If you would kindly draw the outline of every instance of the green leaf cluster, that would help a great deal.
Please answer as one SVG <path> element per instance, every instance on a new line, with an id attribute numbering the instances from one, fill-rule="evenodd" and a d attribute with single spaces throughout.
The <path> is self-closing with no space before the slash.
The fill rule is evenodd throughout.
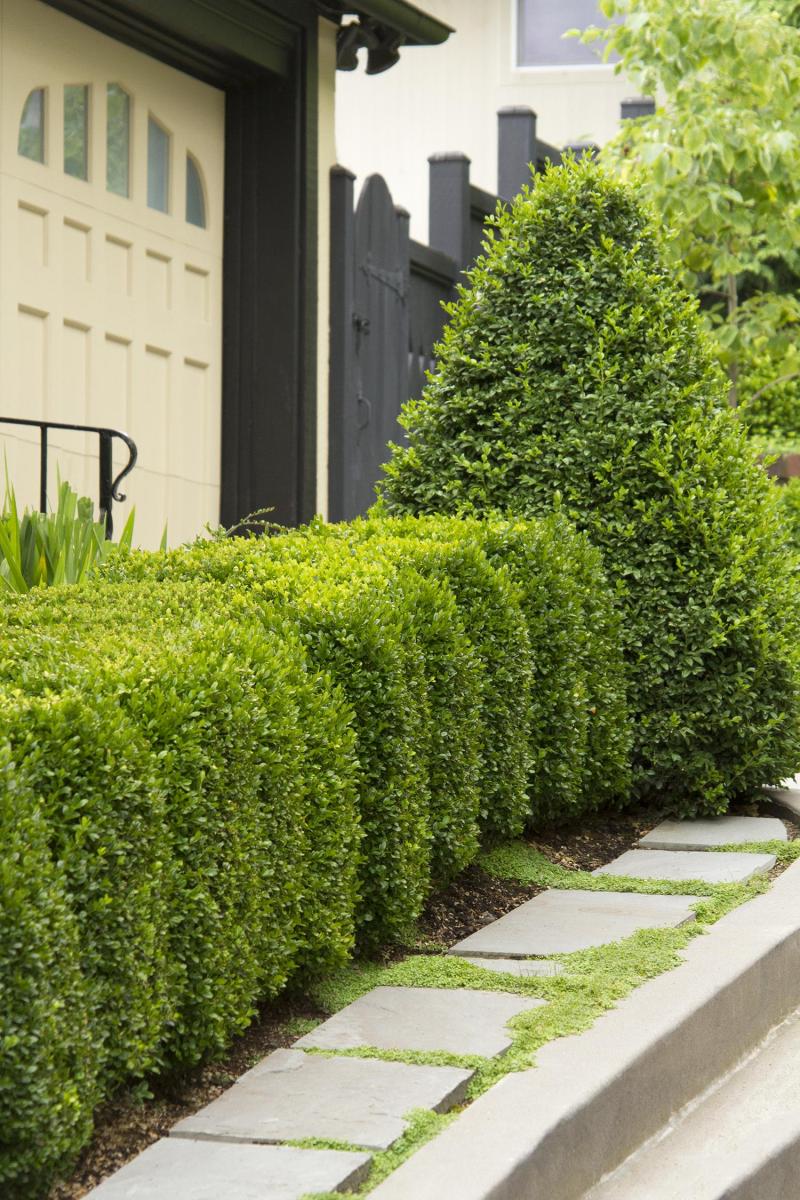
<path id="1" fill-rule="evenodd" d="M 754 353 L 743 357 L 740 364 L 739 385 L 740 417 L 753 438 L 766 442 L 776 452 L 800 441 L 800 371 L 788 370 L 781 375 L 776 373 L 776 364 L 767 353 Z"/>
<path id="2" fill-rule="evenodd" d="M 701 294 L 720 359 L 730 372 L 732 402 L 737 400 L 737 376 L 742 359 L 754 353 L 770 357 L 775 379 L 800 366 L 796 333 L 800 312 L 796 288 L 800 267 L 800 111 L 796 102 L 800 82 L 800 32 L 793 24 L 795 4 L 778 5 L 762 0 L 703 0 L 703 4 L 676 4 L 669 0 L 602 0 L 604 15 L 625 19 L 585 32 L 584 41 L 605 40 L 607 53 L 619 55 L 617 66 L 641 91 L 658 99 L 655 114 L 626 125 L 602 155 L 625 179 L 640 178 L 661 219 L 673 234 L 665 252 L 687 286 Z M 784 285 L 787 269 L 794 282 L 787 290 Z"/>
<path id="3" fill-rule="evenodd" d="M 796 553 L 800 553 L 800 478 L 794 477 L 776 489 L 779 506 L 779 510 L 789 542 Z"/>
<path id="4" fill-rule="evenodd" d="M 658 797 L 685 814 L 723 812 L 732 798 L 794 771 L 800 755 L 797 668 L 800 606 L 793 562 L 786 551 L 774 489 L 753 457 L 743 427 L 726 404 L 726 387 L 698 317 L 697 304 L 678 284 L 651 218 L 632 189 L 612 179 L 591 162 L 551 169 L 497 217 L 493 237 L 450 311 L 434 373 L 422 398 L 403 409 L 408 444 L 394 448 L 381 491 L 387 513 L 483 514 L 498 510 L 532 516 L 558 509 L 576 522 L 600 551 L 619 606 L 633 734 L 633 792 L 638 798 Z"/>

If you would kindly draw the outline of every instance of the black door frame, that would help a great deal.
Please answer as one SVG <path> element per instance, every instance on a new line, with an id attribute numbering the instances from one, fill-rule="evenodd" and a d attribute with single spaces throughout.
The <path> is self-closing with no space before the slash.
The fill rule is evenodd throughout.
<path id="1" fill-rule="evenodd" d="M 47 4 L 130 46 L 226 91 L 226 112 L 222 407 L 221 522 L 228 527 L 256 509 L 271 508 L 270 519 L 290 526 L 309 519 L 316 509 L 316 441 L 317 216 L 318 14 L 313 0 L 43 0 Z"/>

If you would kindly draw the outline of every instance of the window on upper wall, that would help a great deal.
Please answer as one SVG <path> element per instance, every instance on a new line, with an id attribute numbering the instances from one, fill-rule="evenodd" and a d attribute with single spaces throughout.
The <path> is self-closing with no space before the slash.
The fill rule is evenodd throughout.
<path id="1" fill-rule="evenodd" d="M 18 136 L 18 151 L 19 155 L 44 164 L 45 154 L 45 89 L 39 86 L 30 92 L 23 107 Z"/>
<path id="2" fill-rule="evenodd" d="M 602 62 L 603 43 L 585 44 L 576 38 L 564 38 L 563 33 L 572 28 L 583 29 L 591 25 L 605 26 L 610 22 L 599 12 L 597 0 L 512 0 L 516 5 L 517 27 L 516 64 L 520 67 L 567 67 L 597 65 Z"/>

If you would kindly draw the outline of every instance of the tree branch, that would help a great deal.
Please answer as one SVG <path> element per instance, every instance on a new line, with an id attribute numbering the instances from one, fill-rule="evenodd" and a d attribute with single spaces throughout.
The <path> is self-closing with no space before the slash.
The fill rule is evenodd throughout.
<path id="1" fill-rule="evenodd" d="M 788 373 L 769 382 L 757 390 L 749 399 L 750 404 L 764 393 L 764 392 L 773 387 L 786 382 L 790 381 L 795 378 L 800 377 L 800 370 L 796 370 Z"/>

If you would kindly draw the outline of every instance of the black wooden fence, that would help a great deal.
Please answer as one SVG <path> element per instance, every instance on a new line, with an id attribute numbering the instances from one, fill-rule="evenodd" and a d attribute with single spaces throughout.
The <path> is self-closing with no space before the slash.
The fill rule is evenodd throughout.
<path id="1" fill-rule="evenodd" d="M 464 154 L 434 154 L 429 160 L 429 246 L 409 239 L 409 213 L 394 205 L 385 180 L 376 174 L 366 179 L 356 206 L 353 174 L 341 166 L 333 168 L 331 179 L 331 325 L 330 366 L 329 515 L 332 520 L 347 520 L 364 512 L 373 502 L 381 464 L 387 459 L 387 442 L 403 440 L 397 420 L 403 402 L 420 394 L 446 319 L 441 304 L 454 296 L 457 280 L 480 253 L 486 220 L 495 210 L 499 199 L 509 201 L 529 178 L 529 163 L 542 170 L 546 160 L 561 162 L 561 151 L 536 138 L 536 114 L 530 108 L 505 108 L 498 113 L 498 196 L 470 184 L 470 161 Z M 593 150 L 593 146 L 571 146 L 577 154 Z"/>

